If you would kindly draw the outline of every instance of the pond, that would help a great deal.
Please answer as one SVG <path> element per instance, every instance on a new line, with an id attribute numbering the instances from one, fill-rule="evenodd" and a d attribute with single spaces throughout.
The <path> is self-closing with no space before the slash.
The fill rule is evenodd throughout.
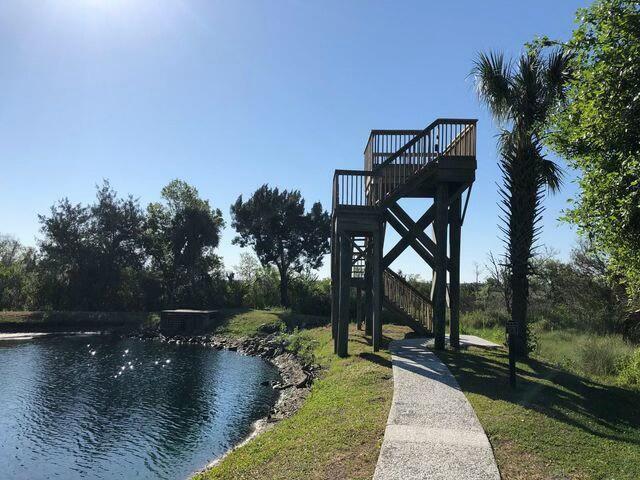
<path id="1" fill-rule="evenodd" d="M 65 479 L 184 479 L 216 458 L 250 434 L 253 422 L 267 414 L 277 397 L 277 393 L 262 382 L 279 380 L 276 368 L 261 359 L 194 345 L 177 345 L 104 336 L 58 336 L 21 341 L 0 341 L 0 477 L 31 480 L 56 478 Z"/>

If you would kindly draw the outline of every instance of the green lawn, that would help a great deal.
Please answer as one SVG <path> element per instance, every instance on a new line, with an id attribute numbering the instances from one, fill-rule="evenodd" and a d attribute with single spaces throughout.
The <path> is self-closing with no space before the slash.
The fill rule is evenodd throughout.
<path id="1" fill-rule="evenodd" d="M 264 326 L 268 332 L 284 329 L 291 331 L 297 328 L 308 328 L 327 325 L 330 321 L 327 317 L 299 314 L 279 308 L 275 308 L 267 310 L 254 310 L 244 308 L 240 309 L 223 309 L 220 313 L 221 318 L 219 326 L 215 329 L 215 333 L 231 337 L 242 337 L 265 333 Z"/>
<path id="2" fill-rule="evenodd" d="M 593 381 L 534 359 L 518 364 L 519 384 L 515 392 L 508 385 L 508 363 L 505 351 L 471 350 L 459 353 L 447 352 L 438 355 L 446 362 L 473 406 L 492 443 L 499 466 L 504 479 L 640 479 L 640 393 Z"/>
<path id="3" fill-rule="evenodd" d="M 231 309 L 226 309 L 221 312 L 221 325 L 214 331 L 217 334 L 233 337 L 238 337 L 249 336 L 257 334 L 261 325 L 273 325 L 276 329 L 282 322 L 282 317 L 285 312 L 279 309 L 269 310 Z"/>

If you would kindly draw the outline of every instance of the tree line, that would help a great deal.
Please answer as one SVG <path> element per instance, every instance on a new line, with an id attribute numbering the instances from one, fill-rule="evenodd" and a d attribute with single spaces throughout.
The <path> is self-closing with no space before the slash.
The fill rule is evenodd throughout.
<path id="1" fill-rule="evenodd" d="M 565 330 L 602 335 L 619 333 L 636 342 L 640 342 L 640 330 L 629 329 L 626 310 L 627 300 L 624 287 L 611 279 L 608 273 L 608 265 L 604 256 L 595 252 L 588 242 L 581 240 L 573 248 L 567 260 L 561 260 L 553 249 L 545 249 L 532 258 L 529 295 L 530 304 L 528 314 L 530 323 L 535 324 L 537 329 L 544 331 Z M 494 252 L 489 252 L 484 263 L 475 263 L 476 279 L 461 284 L 461 311 L 463 330 L 466 326 L 480 329 L 489 329 L 497 326 L 504 327 L 512 315 L 512 292 L 510 286 L 508 268 Z M 416 275 L 405 275 L 399 272 L 405 279 L 421 292 L 428 296 L 431 289 L 431 283 Z"/>
<path id="2" fill-rule="evenodd" d="M 200 196 L 196 188 L 180 180 L 173 180 L 161 190 L 161 201 L 149 203 L 144 209 L 133 196 L 120 197 L 107 181 L 97 188 L 95 201 L 89 205 L 75 204 L 66 198 L 53 205 L 48 214 L 39 216 L 41 238 L 35 248 L 22 246 L 15 238 L 0 236 L 0 309 L 9 310 L 33 309 L 107 311 L 155 310 L 180 307 L 209 308 L 225 305 L 239 306 L 247 302 L 244 290 L 254 279 L 226 271 L 221 258 L 216 252 L 225 222 L 221 211 Z M 270 298 L 269 303 L 290 306 L 291 291 L 302 288 L 305 271 L 319 268 L 329 248 L 330 219 L 318 202 L 307 213 L 301 192 L 284 190 L 263 185 L 245 202 L 241 195 L 231 207 L 232 224 L 237 233 L 233 243 L 254 248 L 262 270 L 278 269 L 278 299 Z M 247 269 L 244 273 L 256 274 L 259 268 Z"/>

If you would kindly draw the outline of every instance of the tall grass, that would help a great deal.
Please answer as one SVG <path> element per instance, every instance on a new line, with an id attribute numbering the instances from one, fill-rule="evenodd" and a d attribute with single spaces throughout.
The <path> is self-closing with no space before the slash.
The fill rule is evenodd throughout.
<path id="1" fill-rule="evenodd" d="M 536 338 L 534 356 L 561 367 L 585 376 L 633 387 L 640 386 L 640 347 L 634 351 L 634 346 L 625 341 L 621 335 L 596 335 L 567 330 L 558 330 L 548 331 L 540 322 L 532 323 L 532 337 Z M 480 311 L 474 311 L 461 314 L 461 333 L 476 335 L 500 344 L 505 343 L 505 330 L 503 318 L 498 314 Z"/>
<path id="2" fill-rule="evenodd" d="M 637 388 L 640 387 L 640 348 L 637 348 L 634 352 L 628 359 L 622 367 L 620 373 L 620 378 L 622 382 L 626 385 L 632 386 Z"/>
<path id="3" fill-rule="evenodd" d="M 461 333 L 466 334 L 475 335 L 499 344 L 505 344 L 505 320 L 501 315 L 494 312 L 489 312 L 477 310 L 476 311 L 466 312 L 462 313 L 460 322 L 461 326 Z"/>
<path id="4" fill-rule="evenodd" d="M 589 376 L 604 377 L 616 377 L 630 360 L 634 349 L 619 335 L 610 335 L 602 336 L 565 331 L 538 332 L 539 341 L 536 354 L 553 363 Z"/>

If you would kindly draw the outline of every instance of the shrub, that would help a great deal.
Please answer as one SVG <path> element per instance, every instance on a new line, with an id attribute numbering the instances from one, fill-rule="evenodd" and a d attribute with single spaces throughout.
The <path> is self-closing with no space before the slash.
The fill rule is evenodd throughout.
<path id="1" fill-rule="evenodd" d="M 633 349 L 619 336 L 588 336 L 578 349 L 579 368 L 586 373 L 601 376 L 609 376 L 618 374 L 621 365 L 625 364 Z"/>
<path id="2" fill-rule="evenodd" d="M 305 364 L 310 365 L 315 361 L 314 351 L 318 344 L 318 341 L 314 339 L 308 332 L 296 329 L 294 332 L 286 337 L 286 345 L 285 350 L 295 355 Z"/>
<path id="3" fill-rule="evenodd" d="M 289 287 L 290 291 L 291 309 L 297 313 L 328 316 L 331 312 L 331 305 L 330 282 L 328 279 L 322 280 L 311 280 L 300 277 L 292 279 Z M 356 302 L 351 302 L 353 307 Z"/>
<path id="4" fill-rule="evenodd" d="M 637 348 L 632 355 L 628 356 L 625 362 L 624 360 L 620 366 L 620 379 L 623 384 L 630 386 L 640 386 L 640 348 Z"/>

